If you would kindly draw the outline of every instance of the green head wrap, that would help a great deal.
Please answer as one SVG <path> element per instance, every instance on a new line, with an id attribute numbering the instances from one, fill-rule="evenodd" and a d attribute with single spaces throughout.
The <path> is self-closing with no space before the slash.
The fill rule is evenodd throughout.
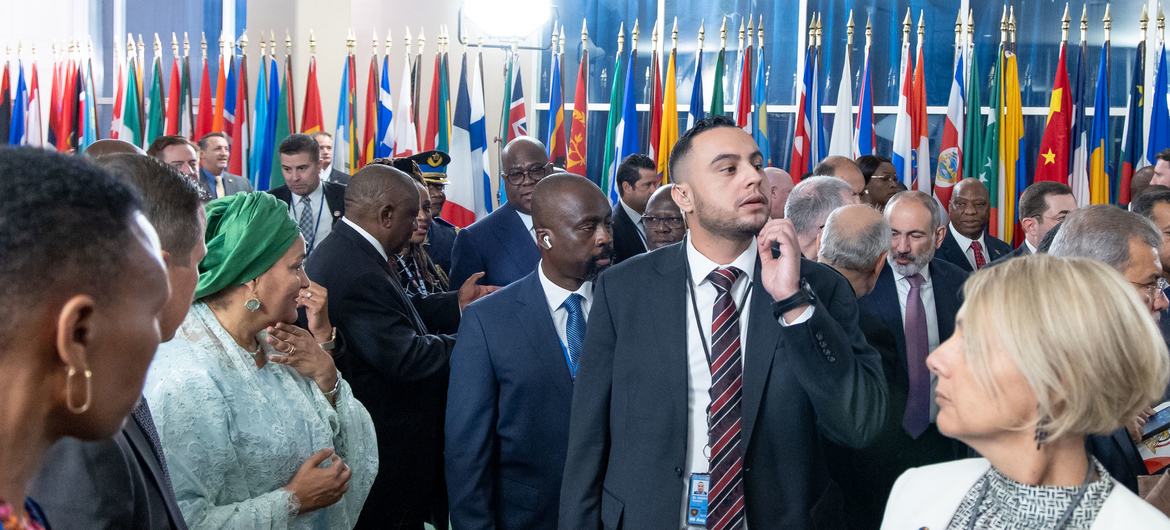
<path id="1" fill-rule="evenodd" d="M 287 205 L 270 194 L 262 192 L 236 194 L 212 201 L 205 206 L 207 225 L 205 236 L 207 253 L 199 265 L 199 278 L 195 296 L 197 300 L 249 281 L 264 273 L 280 259 L 300 234 L 297 226 L 288 213 Z"/>

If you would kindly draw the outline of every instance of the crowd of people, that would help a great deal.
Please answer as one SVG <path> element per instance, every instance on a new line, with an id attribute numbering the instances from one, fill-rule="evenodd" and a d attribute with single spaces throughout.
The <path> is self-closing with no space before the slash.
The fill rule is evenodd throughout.
<path id="1" fill-rule="evenodd" d="M 670 183 L 663 183 L 652 158 L 630 155 L 616 168 L 616 205 L 590 180 L 555 167 L 540 141 L 522 136 L 503 146 L 499 177 L 508 201 L 463 230 L 443 219 L 446 152 L 377 160 L 350 176 L 333 168 L 331 135 L 289 135 L 277 149 L 284 185 L 264 193 L 226 171 L 232 147 L 223 134 L 158 137 L 145 152 L 128 143 L 104 139 L 77 156 L 20 147 L 0 152 L 0 296 L 0 530 L 247 528 L 411 529 L 776 528 L 1170 528 L 1170 480 L 1142 459 L 1164 439 L 1170 380 L 1170 150 L 1135 175 L 1130 207 L 1078 206 L 1071 189 L 1057 182 L 1035 182 L 1020 196 L 1018 247 L 989 234 L 990 194 L 983 182 L 968 178 L 955 183 L 948 202 L 900 187 L 892 163 L 881 156 L 828 157 L 800 179 L 766 164 L 751 136 L 724 117 L 696 122 L 669 152 Z"/>

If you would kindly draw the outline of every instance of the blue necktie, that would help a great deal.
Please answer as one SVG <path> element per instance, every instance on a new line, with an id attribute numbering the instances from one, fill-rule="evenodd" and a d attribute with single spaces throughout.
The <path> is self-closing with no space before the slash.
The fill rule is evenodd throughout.
<path id="1" fill-rule="evenodd" d="M 582 350 L 586 327 L 586 319 L 581 306 L 583 296 L 577 293 L 572 293 L 562 304 L 568 315 L 566 330 L 566 339 L 570 372 L 574 380 L 576 375 Z"/>

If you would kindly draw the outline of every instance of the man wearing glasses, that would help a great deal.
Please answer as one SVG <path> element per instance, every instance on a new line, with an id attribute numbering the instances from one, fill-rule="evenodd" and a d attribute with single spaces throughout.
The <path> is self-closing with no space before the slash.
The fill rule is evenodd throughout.
<path id="1" fill-rule="evenodd" d="M 685 237 L 687 225 L 679 207 L 671 195 L 672 184 L 667 184 L 658 188 L 649 198 L 642 219 L 646 229 L 646 239 L 647 251 L 652 251 L 665 246 L 679 242 Z"/>
<path id="2" fill-rule="evenodd" d="M 460 285 L 474 273 L 485 272 L 481 284 L 503 287 L 525 276 L 534 270 L 540 258 L 536 243 L 531 210 L 533 191 L 537 182 L 553 172 L 544 144 L 531 137 L 517 137 L 504 147 L 501 158 L 502 178 L 507 201 L 492 213 L 458 233 L 453 246 L 450 279 L 452 285 Z"/>
<path id="3" fill-rule="evenodd" d="M 1001 259 L 1008 259 L 1035 253 L 1049 231 L 1064 220 L 1067 215 L 1077 207 L 1071 188 L 1061 183 L 1052 181 L 1041 181 L 1028 186 L 1021 195 L 1019 201 L 1019 214 L 1020 224 L 1025 234 L 1025 242 Z"/>

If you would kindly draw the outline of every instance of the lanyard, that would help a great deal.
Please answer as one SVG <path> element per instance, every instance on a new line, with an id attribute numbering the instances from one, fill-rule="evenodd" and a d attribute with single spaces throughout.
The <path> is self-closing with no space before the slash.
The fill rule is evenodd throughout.
<path id="1" fill-rule="evenodd" d="M 695 320 L 695 324 L 699 333 L 698 337 L 703 348 L 709 366 L 713 361 L 707 336 L 706 336 L 702 327 L 700 314 L 696 300 L 696 293 L 694 287 L 694 279 L 688 261 L 686 262 L 687 280 L 687 285 L 690 296 L 691 306 Z M 754 287 L 754 283 L 749 283 L 746 291 L 741 297 L 739 302 L 736 307 L 735 317 L 737 321 L 742 313 L 745 303 Z"/>
<path id="2" fill-rule="evenodd" d="M 317 235 L 324 204 L 326 201 L 323 193 L 318 205 L 318 211 L 314 223 L 313 233 L 306 243 L 307 253 L 313 249 Z M 303 210 L 304 195 L 302 196 L 302 201 L 297 202 Z M 290 213 L 295 214 L 295 209 L 290 205 Z"/>

